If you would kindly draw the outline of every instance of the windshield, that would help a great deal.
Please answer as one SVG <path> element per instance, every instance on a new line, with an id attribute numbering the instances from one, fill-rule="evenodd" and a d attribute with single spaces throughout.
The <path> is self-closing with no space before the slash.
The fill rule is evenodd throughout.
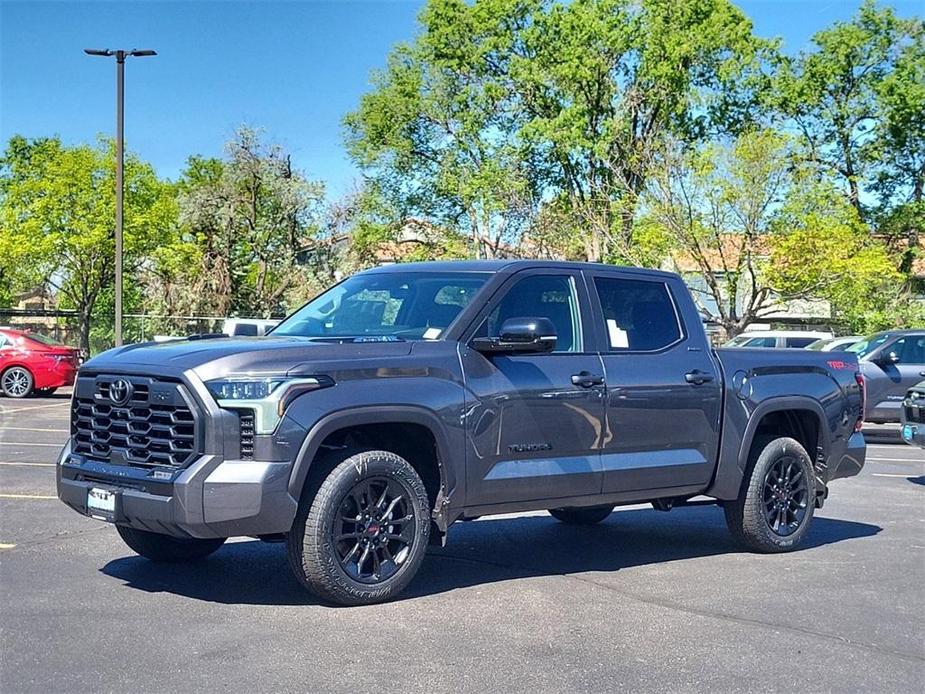
<path id="1" fill-rule="evenodd" d="M 273 330 L 272 336 L 287 335 L 317 338 L 398 339 L 438 339 L 486 281 L 488 273 L 422 272 L 394 273 L 358 274 L 324 292 L 294 313 Z"/>
<path id="2" fill-rule="evenodd" d="M 882 345 L 892 336 L 887 333 L 870 336 L 861 340 L 847 348 L 847 351 L 853 352 L 858 354 L 860 359 L 865 357 Z"/>

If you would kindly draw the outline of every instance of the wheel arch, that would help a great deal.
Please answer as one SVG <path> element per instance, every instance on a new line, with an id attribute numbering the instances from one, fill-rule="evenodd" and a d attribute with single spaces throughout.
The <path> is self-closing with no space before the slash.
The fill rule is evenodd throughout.
<path id="1" fill-rule="evenodd" d="M 825 411 L 819 401 L 807 396 L 781 396 L 762 401 L 751 413 L 742 432 L 741 440 L 736 449 L 734 441 L 731 449 L 725 444 L 721 447 L 722 452 L 713 481 L 706 494 L 722 500 L 733 500 L 739 495 L 756 437 L 768 433 L 791 437 L 803 444 L 814 466 L 819 458 L 828 459 L 830 442 L 827 432 Z M 735 428 L 724 427 L 724 436 L 735 436 Z"/>
<path id="2" fill-rule="evenodd" d="M 446 531 L 445 501 L 450 490 L 454 488 L 456 481 L 449 463 L 450 456 L 446 433 L 443 424 L 434 413 L 424 408 L 408 405 L 381 405 L 360 407 L 337 411 L 322 418 L 311 427 L 298 452 L 289 480 L 289 494 L 296 499 L 300 498 L 314 464 L 324 452 L 326 446 L 341 443 L 343 438 L 359 435 L 368 439 L 375 448 L 377 441 L 391 441 L 382 435 L 393 428 L 412 437 L 396 445 L 380 446 L 406 458 L 420 474 L 433 504 L 434 519 L 441 531 Z M 433 454 L 413 448 L 418 444 L 432 442 Z"/>

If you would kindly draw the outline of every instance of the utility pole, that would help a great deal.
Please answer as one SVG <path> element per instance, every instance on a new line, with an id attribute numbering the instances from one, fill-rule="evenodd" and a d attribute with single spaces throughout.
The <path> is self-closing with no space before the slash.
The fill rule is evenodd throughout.
<path id="1" fill-rule="evenodd" d="M 152 50 L 136 50 L 84 49 L 85 53 L 92 56 L 116 57 L 116 184 L 115 207 L 115 318 L 114 323 L 115 345 L 120 347 L 123 343 L 122 321 L 123 313 L 123 240 L 124 180 L 124 69 L 126 57 L 141 57 L 158 55 Z"/>

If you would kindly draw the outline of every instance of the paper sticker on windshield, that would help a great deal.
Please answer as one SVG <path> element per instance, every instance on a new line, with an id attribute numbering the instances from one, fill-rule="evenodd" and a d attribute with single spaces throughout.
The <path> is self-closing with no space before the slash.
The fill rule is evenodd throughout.
<path id="1" fill-rule="evenodd" d="M 423 334 L 423 339 L 437 339 L 440 335 L 443 329 L 431 327 L 426 330 Z"/>
<path id="2" fill-rule="evenodd" d="M 614 348 L 621 348 L 625 349 L 629 347 L 628 342 L 628 336 L 626 331 L 619 328 L 615 319 L 607 319 L 607 324 L 610 346 Z"/>

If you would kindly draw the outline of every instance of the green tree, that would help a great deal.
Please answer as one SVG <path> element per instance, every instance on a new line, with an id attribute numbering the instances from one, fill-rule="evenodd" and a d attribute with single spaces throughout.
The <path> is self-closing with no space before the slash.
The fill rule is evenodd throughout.
<path id="1" fill-rule="evenodd" d="M 818 298 L 830 302 L 837 318 L 853 318 L 856 325 L 899 278 L 883 245 L 872 240 L 854 208 L 839 191 L 810 167 L 801 165 L 786 137 L 772 131 L 761 130 L 743 134 L 727 147 L 712 145 L 691 153 L 680 147 L 669 148 L 647 189 L 647 234 L 655 246 L 666 248 L 676 268 L 686 274 L 704 315 L 721 326 L 731 338 L 756 320 L 767 319 L 780 311 L 784 302 Z"/>
<path id="2" fill-rule="evenodd" d="M 283 312 L 286 293 L 301 281 L 302 269 L 296 261 L 299 251 L 309 245 L 319 230 L 322 217 L 323 185 L 308 179 L 292 166 L 290 155 L 281 146 L 264 144 L 257 131 L 242 127 L 227 144 L 225 159 L 191 158 L 178 184 L 181 232 L 174 245 L 155 256 L 155 268 L 162 279 L 159 283 L 162 295 L 168 285 L 187 284 L 191 289 L 175 306 L 185 303 L 188 311 L 213 315 L 275 315 Z M 189 269 L 184 279 L 182 272 L 184 267 Z"/>
<path id="3" fill-rule="evenodd" d="M 0 220 L 2 231 L 0 266 L 23 269 L 34 280 L 46 283 L 56 290 L 60 306 L 76 309 L 81 348 L 89 350 L 91 320 L 102 292 L 113 285 L 114 273 L 115 157 L 113 143 L 102 139 L 95 147 L 86 145 L 66 147 L 57 138 L 30 140 L 17 136 L 11 139 L 0 163 Z M 150 165 L 129 153 L 125 163 L 124 259 L 127 277 L 132 274 L 175 224 L 175 208 L 167 187 L 158 179 Z"/>
<path id="4" fill-rule="evenodd" d="M 921 197 L 923 155 L 923 24 L 920 19 L 902 20 L 889 7 L 878 7 L 873 0 L 866 0 L 854 18 L 846 22 L 838 22 L 813 36 L 813 48 L 792 59 L 784 59 L 775 80 L 776 105 L 796 126 L 812 160 L 822 163 L 830 173 L 845 183 L 849 201 L 864 219 L 873 200 L 867 198 L 878 177 L 888 205 L 901 188 L 907 191 L 918 186 Z"/>
<path id="5" fill-rule="evenodd" d="M 385 192 L 395 193 L 403 212 L 437 219 L 449 226 L 461 221 L 484 256 L 499 253 L 503 242 L 516 247 L 525 230 L 536 228 L 542 200 L 558 199 L 557 210 L 567 208 L 583 231 L 583 256 L 598 261 L 630 246 L 636 207 L 652 152 L 667 132 L 693 142 L 714 132 L 735 132 L 754 118 L 753 108 L 764 82 L 759 59 L 772 47 L 753 37 L 749 20 L 727 0 L 697 0 L 681 3 L 664 0 L 576 0 L 570 4 L 540 0 L 431 0 L 421 16 L 422 32 L 414 44 L 398 47 L 346 123 L 350 153 Z"/>

